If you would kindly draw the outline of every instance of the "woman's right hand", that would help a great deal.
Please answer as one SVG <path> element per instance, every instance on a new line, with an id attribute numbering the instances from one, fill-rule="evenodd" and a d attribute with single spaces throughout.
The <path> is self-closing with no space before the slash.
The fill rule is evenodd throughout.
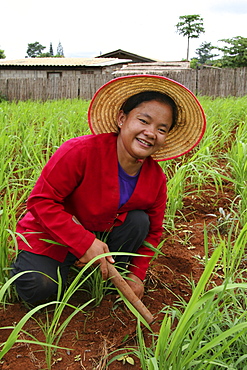
<path id="1" fill-rule="evenodd" d="M 96 238 L 92 244 L 81 258 L 77 261 L 76 260 L 75 266 L 80 268 L 90 261 L 95 257 L 105 253 L 109 253 L 110 252 L 107 244 Z M 107 261 L 111 262 L 109 263 L 113 263 L 115 262 L 111 255 L 106 257 L 102 257 L 96 260 L 94 264 L 100 264 L 100 267 L 102 275 L 103 280 L 106 280 L 108 277 L 108 272 Z"/>

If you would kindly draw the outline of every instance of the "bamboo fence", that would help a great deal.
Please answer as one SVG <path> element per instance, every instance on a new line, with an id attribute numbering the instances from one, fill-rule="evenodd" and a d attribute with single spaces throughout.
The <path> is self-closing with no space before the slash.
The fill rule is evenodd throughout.
<path id="1" fill-rule="evenodd" d="M 110 73 L 107 74 L 98 75 L 88 74 L 83 74 L 78 77 L 67 77 L 63 76 L 50 79 L 48 78 L 0 78 L 0 97 L 5 96 L 9 101 L 16 100 L 49 100 L 81 98 L 82 99 L 90 100 L 97 89 L 105 83 L 115 77 Z M 240 96 L 247 95 L 247 68 L 227 69 L 207 69 L 195 70 L 191 69 L 179 70 L 170 70 L 160 73 L 152 73 L 165 76 L 179 82 L 188 88 L 197 95 L 203 95 L 215 97 Z"/>

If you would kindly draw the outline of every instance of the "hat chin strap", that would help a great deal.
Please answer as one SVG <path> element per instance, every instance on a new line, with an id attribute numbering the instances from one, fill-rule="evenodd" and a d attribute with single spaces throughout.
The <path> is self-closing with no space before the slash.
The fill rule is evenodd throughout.
<path id="1" fill-rule="evenodd" d="M 143 163 L 144 161 L 144 159 L 136 159 L 136 163 Z"/>

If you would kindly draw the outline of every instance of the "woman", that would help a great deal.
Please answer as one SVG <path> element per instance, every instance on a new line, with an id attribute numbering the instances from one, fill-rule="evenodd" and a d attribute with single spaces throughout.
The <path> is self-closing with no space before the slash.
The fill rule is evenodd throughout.
<path id="1" fill-rule="evenodd" d="M 120 268 L 128 268 L 128 283 L 140 299 L 143 295 L 144 289 L 143 282 L 153 251 L 146 246 L 145 241 L 156 247 L 160 241 L 166 201 L 166 179 L 161 168 L 156 161 L 174 158 L 186 153 L 198 144 L 205 130 L 205 119 L 203 111 L 195 96 L 183 86 L 174 81 L 158 76 L 139 75 L 122 77 L 112 80 L 97 91 L 90 105 L 88 115 L 90 128 L 93 134 L 72 139 L 66 142 L 58 149 L 45 166 L 27 202 L 27 213 L 17 226 L 17 232 L 24 236 L 17 239 L 21 252 L 13 266 L 13 274 L 23 271 L 38 271 L 21 275 L 16 281 L 17 292 L 22 299 L 30 303 L 48 298 L 57 291 L 57 285 L 52 279 L 57 280 L 57 270 L 59 266 L 64 286 L 71 265 L 82 266 L 94 258 L 105 253 L 119 251 L 137 254 L 132 259 L 127 255 L 102 257 L 97 260 L 104 280 L 108 277 L 107 260 Z M 95 232 L 108 233 L 106 243 L 96 237 Z M 48 277 L 37 272 L 44 272 Z"/>

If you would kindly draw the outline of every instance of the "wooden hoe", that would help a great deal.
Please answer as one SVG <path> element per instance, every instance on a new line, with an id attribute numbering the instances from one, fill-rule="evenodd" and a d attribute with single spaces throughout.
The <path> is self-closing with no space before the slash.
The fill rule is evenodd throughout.
<path id="1" fill-rule="evenodd" d="M 142 302 L 136 295 L 114 266 L 114 265 L 107 261 L 109 278 L 115 286 L 128 300 L 136 309 L 147 322 L 149 324 L 151 324 L 154 320 L 154 318 L 150 311 L 147 308 Z"/>

